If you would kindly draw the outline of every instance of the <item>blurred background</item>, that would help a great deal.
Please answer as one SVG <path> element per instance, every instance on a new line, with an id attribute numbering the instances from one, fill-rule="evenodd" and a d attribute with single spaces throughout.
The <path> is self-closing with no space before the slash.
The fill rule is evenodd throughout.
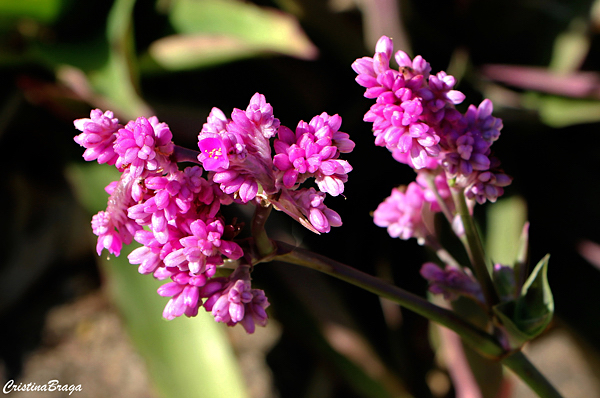
<path id="1" fill-rule="evenodd" d="M 253 284 L 265 290 L 270 302 L 271 324 L 248 337 L 241 328 L 227 329 L 204 314 L 192 319 L 163 320 L 160 315 L 167 300 L 155 294 L 159 283 L 126 262 L 127 250 L 118 258 L 96 255 L 90 217 L 107 205 L 103 187 L 118 177 L 112 167 L 84 163 L 72 120 L 89 116 L 91 108 L 111 109 L 123 121 L 152 114 L 170 125 L 176 144 L 196 149 L 196 136 L 212 107 L 245 109 L 254 92 L 263 93 L 283 125 L 291 127 L 322 112 L 342 115 L 342 128 L 357 144 L 347 158 L 354 167 L 343 197 L 329 198 L 327 204 L 341 215 L 345 225 L 324 236 L 314 235 L 280 214 L 272 214 L 268 227 L 271 237 L 298 244 L 425 296 L 427 287 L 417 271 L 431 255 L 414 242 L 388 238 L 387 231 L 374 225 L 370 214 L 395 186 L 411 182 L 415 172 L 393 160 L 384 148 L 374 146 L 370 125 L 361 121 L 371 102 L 363 97 L 350 65 L 356 58 L 373 55 L 375 41 L 384 34 L 394 38 L 395 48 L 426 58 L 436 73 L 442 69 L 455 76 L 467 98 L 459 110 L 490 97 L 505 126 L 494 150 L 514 181 L 498 204 L 477 207 L 476 214 L 495 262 L 512 262 L 516 239 L 526 218 L 530 221 L 531 263 L 551 252 L 549 276 L 557 311 L 549 330 L 526 348 L 526 353 L 567 397 L 591 397 L 600 395 L 600 23 L 600 2 L 588 0 L 464 0 L 442 1 L 390 0 L 115 0 L 0 0 L 0 160 L 4 176 L 0 189 L 2 205 L 0 279 L 0 380 L 44 384 L 51 380 L 83 387 L 78 397 L 207 397 L 272 398 L 345 397 L 532 397 L 533 393 L 494 364 L 462 348 L 456 338 L 416 315 L 344 283 L 299 267 L 279 263 L 260 264 L 253 273 Z M 58 393 L 13 393 L 21 397 L 62 396 Z M 476 373 L 465 372 L 464 361 L 470 361 Z"/>

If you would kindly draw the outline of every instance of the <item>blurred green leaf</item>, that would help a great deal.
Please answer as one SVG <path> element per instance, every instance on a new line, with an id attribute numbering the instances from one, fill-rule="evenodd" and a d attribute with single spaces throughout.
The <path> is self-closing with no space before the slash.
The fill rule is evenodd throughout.
<path id="1" fill-rule="evenodd" d="M 581 18 L 574 18 L 571 22 L 568 30 L 558 35 L 554 42 L 553 52 L 549 67 L 553 71 L 561 73 L 573 72 L 579 69 L 587 56 L 590 48 L 589 27 L 587 21 Z"/>
<path id="2" fill-rule="evenodd" d="M 523 227 L 527 219 L 527 207 L 525 202 L 521 197 L 513 196 L 514 197 L 505 198 L 498 200 L 494 205 L 487 208 L 486 251 L 494 263 L 499 263 L 505 265 L 510 265 L 514 264 Z"/>
<path id="3" fill-rule="evenodd" d="M 245 58 L 249 58 L 258 55 L 261 50 L 250 45 L 239 39 L 225 36 L 191 35 L 174 35 L 157 40 L 150 46 L 149 51 L 152 58 L 159 66 L 165 69 L 173 71 L 190 69 L 217 65 Z"/>
<path id="4" fill-rule="evenodd" d="M 109 44 L 109 52 L 108 63 L 102 68 L 90 74 L 90 79 L 95 89 L 109 99 L 113 111 L 132 119 L 141 116 L 150 116 L 152 111 L 139 94 L 138 73 L 137 59 L 134 48 L 133 21 L 132 13 L 135 0 L 116 0 L 109 14 L 107 22 L 107 36 Z"/>
<path id="5" fill-rule="evenodd" d="M 89 163 L 75 164 L 68 167 L 66 171 L 66 175 L 69 181 L 74 188 L 74 193 L 78 200 L 90 214 L 94 214 L 101 210 L 105 210 L 107 205 L 108 195 L 104 189 L 110 182 L 119 180 L 120 174 L 116 168 L 105 165 L 100 165 L 94 162 Z M 78 131 L 74 129 L 73 136 L 77 135 Z"/>
<path id="6" fill-rule="evenodd" d="M 129 333 L 135 345 L 145 359 L 152 379 L 163 397 L 197 397 L 216 398 L 247 397 L 238 365 L 232 349 L 228 341 L 224 325 L 216 323 L 210 314 L 202 311 L 195 318 L 176 319 L 172 321 L 165 321 L 161 315 L 167 299 L 158 295 L 156 289 L 165 282 L 155 280 L 151 275 L 140 275 L 137 271 L 137 266 L 129 264 L 127 257 L 132 248 L 124 248 L 120 257 L 106 256 L 106 250 L 99 260 L 106 287 L 122 314 Z M 67 173 L 79 199 L 91 213 L 105 207 L 108 196 L 102 188 L 111 181 L 119 178 L 119 173 L 113 168 L 96 164 L 70 166 Z"/>
<path id="7" fill-rule="evenodd" d="M 201 1 L 185 0 L 176 0 L 171 9 L 169 16 L 172 25 L 179 34 L 157 40 L 149 47 L 149 53 L 157 63 L 165 69 L 178 70 L 212 65 L 252 56 L 267 52 L 273 52 L 305 59 L 313 59 L 317 54 L 317 50 L 304 33 L 294 17 L 283 12 L 233 0 L 205 0 Z"/>
<path id="8" fill-rule="evenodd" d="M 63 0 L 2 0 L 0 3 L 0 20 L 4 20 L 14 18 L 27 18 L 35 20 L 39 22 L 50 23 L 54 21 L 58 16 L 63 5 Z"/>
<path id="9" fill-rule="evenodd" d="M 538 111 L 542 122 L 552 127 L 559 128 L 577 124 L 597 122 L 600 121 L 600 101 L 596 100 L 575 99 L 571 98 L 543 95 L 531 92 L 523 95 L 522 105 L 526 108 Z"/>
<path id="10" fill-rule="evenodd" d="M 492 279 L 497 293 L 501 301 L 508 301 L 513 300 L 517 298 L 517 287 L 515 275 L 515 269 L 509 266 L 501 266 L 497 267 L 495 266 L 492 273 Z"/>
<path id="11" fill-rule="evenodd" d="M 513 265 L 516 284 L 517 284 L 517 291 L 520 291 L 524 283 L 527 276 L 528 270 L 529 242 L 529 222 L 526 222 L 523 227 L 519 241 L 519 244 L 517 252 L 517 256 Z"/>

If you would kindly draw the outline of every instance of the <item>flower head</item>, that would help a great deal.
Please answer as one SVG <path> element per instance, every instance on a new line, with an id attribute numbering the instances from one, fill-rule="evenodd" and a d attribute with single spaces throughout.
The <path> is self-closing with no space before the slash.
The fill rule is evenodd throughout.
<path id="1" fill-rule="evenodd" d="M 354 144 L 349 138 L 347 134 L 337 131 L 341 124 L 341 119 L 338 115 L 330 116 L 326 113 L 314 117 L 309 123 L 301 121 L 294 132 L 286 128 L 280 128 L 278 137 L 274 144 L 276 154 L 273 161 L 275 167 L 282 172 L 281 181 L 284 187 L 289 189 L 311 177 L 315 177 L 318 186 L 321 191 L 336 196 L 342 193 L 344 189 L 344 184 L 347 180 L 347 173 L 353 169 L 348 162 L 337 158 L 343 150 L 347 152 L 353 150 Z"/>
<path id="2" fill-rule="evenodd" d="M 204 136 L 198 143 L 200 151 L 199 159 L 202 163 L 206 171 L 214 171 L 220 169 L 227 169 L 229 166 L 229 162 L 227 149 L 222 139 L 218 136 Z"/>
<path id="3" fill-rule="evenodd" d="M 287 213 L 316 233 L 329 232 L 331 227 L 341 225 L 340 215 L 323 204 L 326 193 L 336 196 L 342 193 L 351 166 L 339 156 L 352 151 L 354 144 L 346 133 L 340 131 L 341 117 L 323 113 L 307 123 L 300 121 L 295 133 L 280 124 L 263 95 L 256 93 L 245 110 L 234 108 L 229 119 L 219 108 L 212 109 L 198 136 L 198 160 L 202 165 L 179 170 L 174 161 L 191 161 L 189 150 L 175 148 L 169 127 L 154 117 L 147 119 L 141 116 L 122 127 L 110 112 L 92 111 L 90 119 L 75 120 L 75 127 L 82 131 L 74 140 L 86 148 L 85 158 L 115 165 L 122 174 L 120 180 L 110 184 L 106 189 L 110 196 L 107 209 L 93 217 L 92 228 L 98 239 L 97 249 L 99 254 L 104 248 L 118 256 L 124 244 L 129 244 L 134 239 L 142 245 L 128 255 L 130 263 L 138 265 L 138 272 L 168 281 L 158 289 L 159 295 L 169 298 L 162 315 L 169 320 L 183 315 L 195 317 L 202 306 L 213 314 L 216 320 L 232 326 L 239 323 L 250 333 L 267 322 L 266 309 L 269 303 L 263 291 L 250 287 L 250 258 L 234 239 L 243 224 L 227 224 L 220 207 L 233 203 L 266 202 Z M 225 264 L 236 269 L 229 277 L 215 277 L 217 268 Z M 308 177 L 313 177 L 321 191 L 300 186 Z M 276 137 L 276 160 L 272 159 L 270 139 Z"/>
<path id="4" fill-rule="evenodd" d="M 270 305 L 262 290 L 252 289 L 250 279 L 249 268 L 245 266 L 240 266 L 233 272 L 227 280 L 222 283 L 219 289 L 215 289 L 216 285 L 201 292 L 205 294 L 207 290 L 215 290 L 213 294 L 208 297 L 204 305 L 207 311 L 211 311 L 217 322 L 222 322 L 232 326 L 240 322 L 247 333 L 254 333 L 256 325 L 265 326 L 268 319 L 266 309 Z"/>
<path id="5" fill-rule="evenodd" d="M 390 236 L 394 238 L 399 238 L 405 240 L 412 238 L 422 239 L 426 236 L 427 230 L 422 217 L 422 212 L 424 201 L 424 193 L 422 188 L 417 183 L 413 182 L 403 189 L 394 188 L 391 195 L 384 202 L 380 204 L 373 214 L 375 225 L 382 227 L 386 227 Z"/>
<path id="6" fill-rule="evenodd" d="M 486 99 L 478 106 L 470 105 L 464 115 L 454 108 L 466 98 L 464 94 L 454 88 L 457 79 L 443 71 L 431 75 L 431 66 L 419 55 L 413 59 L 402 51 L 397 51 L 394 57 L 399 67 L 395 70 L 389 66 L 394 46 L 390 37 L 382 36 L 377 43 L 374 56 L 357 59 L 351 66 L 357 74 L 356 82 L 365 88 L 364 97 L 376 99 L 374 103 L 364 116 L 364 120 L 372 123 L 376 145 L 386 147 L 397 161 L 404 163 L 417 170 L 428 169 L 451 180 L 455 188 L 464 190 L 466 196 L 476 202 L 494 201 L 504 193 L 503 188 L 512 181 L 499 167 L 499 163 L 492 155 L 491 146 L 499 137 L 503 121 L 492 116 L 493 106 L 490 100 Z"/>
<path id="7" fill-rule="evenodd" d="M 130 244 L 135 234 L 141 227 L 132 220 L 127 217 L 127 210 L 129 206 L 133 205 L 131 191 L 134 180 L 130 173 L 123 173 L 120 180 L 115 184 L 109 185 L 110 196 L 106 211 L 101 211 L 92 218 L 92 229 L 94 234 L 98 236 L 97 245 L 97 251 L 99 256 L 104 248 L 108 250 L 110 254 L 119 255 L 123 244 Z"/>
<path id="8" fill-rule="evenodd" d="M 96 160 L 101 164 L 106 163 L 110 165 L 114 165 L 118 157 L 113 148 L 113 144 L 116 138 L 116 133 L 122 126 L 111 111 L 107 111 L 103 113 L 98 109 L 93 109 L 90 114 L 90 118 L 78 119 L 74 121 L 75 128 L 83 132 L 74 138 L 75 142 L 86 148 L 83 156 L 86 161 Z"/>
<path id="9" fill-rule="evenodd" d="M 136 121 L 131 121 L 123 128 L 118 131 L 117 138 L 114 145 L 114 150 L 119 156 L 116 162 L 116 166 L 121 169 L 128 167 L 132 169 L 133 176 L 138 177 L 146 170 L 150 171 L 167 170 L 171 167 L 169 158 L 174 148 L 172 141 L 172 134 L 166 123 L 160 123 L 157 118 L 153 116 L 149 119 L 142 117 L 137 118 Z"/>
<path id="10" fill-rule="evenodd" d="M 376 102 L 365 115 L 364 120 L 373 123 L 373 132 L 376 145 L 386 147 L 391 151 L 409 155 L 411 164 L 417 169 L 426 168 L 431 158 L 437 158 L 440 152 L 440 126 L 446 114 L 446 109 L 461 101 L 464 96 L 456 90 L 452 90 L 454 79 L 444 73 L 433 76 L 429 75 L 430 65 L 420 57 L 411 60 L 405 52 L 398 51 L 395 57 L 399 65 L 399 70 L 390 69 L 389 64 L 393 47 L 391 39 L 384 36 L 378 41 L 374 58 L 365 57 L 354 62 L 353 68 L 358 74 L 356 81 L 366 89 L 364 97 L 376 99 Z"/>

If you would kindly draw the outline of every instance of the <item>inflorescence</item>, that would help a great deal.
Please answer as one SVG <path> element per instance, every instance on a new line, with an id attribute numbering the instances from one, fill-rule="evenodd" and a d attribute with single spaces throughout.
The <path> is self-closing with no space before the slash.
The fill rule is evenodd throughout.
<path id="1" fill-rule="evenodd" d="M 123 246 L 135 240 L 143 246 L 132 251 L 128 258 L 140 272 L 168 282 L 158 289 L 159 295 L 170 298 L 163 312 L 165 319 L 196 316 L 201 306 L 212 313 L 216 321 L 232 325 L 239 323 L 251 334 L 257 325 L 265 326 L 269 303 L 263 291 L 251 288 L 252 253 L 247 253 L 235 239 L 242 226 L 226 220 L 220 208 L 234 203 L 270 206 L 284 212 L 315 233 L 325 233 L 342 224 L 339 214 L 323 204 L 327 195 L 336 196 L 342 194 L 352 166 L 339 155 L 353 151 L 355 144 L 341 130 L 341 116 L 322 113 L 308 123 L 301 121 L 294 131 L 282 125 L 263 95 L 256 93 L 245 110 L 235 108 L 229 118 L 219 109 L 213 108 L 198 135 L 198 152 L 174 145 L 170 128 L 155 117 L 140 117 L 123 125 L 108 111 L 92 110 L 89 118 L 74 120 L 75 127 L 82 132 L 74 140 L 85 148 L 83 159 L 116 166 L 122 177 L 105 188 L 109 196 L 107 208 L 92 218 L 93 232 L 98 236 L 97 253 L 105 249 L 118 257 Z M 464 115 L 455 108 L 466 96 L 454 88 L 455 78 L 442 71 L 432 76 L 430 66 L 420 55 L 412 59 L 402 50 L 393 54 L 399 69 L 389 68 L 393 50 L 392 40 L 384 35 L 377 43 L 374 57 L 359 58 L 352 64 L 358 84 L 366 88 L 365 97 L 376 100 L 363 119 L 372 123 L 376 145 L 386 147 L 397 161 L 409 165 L 417 172 L 416 181 L 393 189 L 391 194 L 374 212 L 374 224 L 387 228 L 390 236 L 405 239 L 416 238 L 422 244 L 433 234 L 427 222 L 431 214 L 443 211 L 459 235 L 462 225 L 456 214 L 452 190 L 460 190 L 472 205 L 496 200 L 512 179 L 499 168 L 500 162 L 491 152 L 491 146 L 499 137 L 503 121 L 492 116 L 493 105 L 487 98 L 477 107 L 470 105 Z M 481 301 L 478 284 L 468 270 L 452 265 L 442 269 L 429 262 L 422 267 L 422 275 L 431 282 L 431 290 L 451 298 L 461 293 Z M 226 263 L 236 269 L 228 276 L 217 276 L 215 271 Z M 179 162 L 196 163 L 181 170 Z M 303 184 L 314 179 L 316 187 Z"/>
<path id="2" fill-rule="evenodd" d="M 374 56 L 357 59 L 352 65 L 358 84 L 366 88 L 364 97 L 376 100 L 364 117 L 364 121 L 372 123 L 375 145 L 385 147 L 391 152 L 394 159 L 411 167 L 417 172 L 416 181 L 404 186 L 393 188 L 392 193 L 374 212 L 374 223 L 381 227 L 386 227 L 391 237 L 405 239 L 415 238 L 423 245 L 432 234 L 428 220 L 432 213 L 444 211 L 457 234 L 461 234 L 462 224 L 456 214 L 451 189 L 461 190 L 468 199 L 471 210 L 475 203 L 495 202 L 504 192 L 504 188 L 513 180 L 501 170 L 499 160 L 492 154 L 491 146 L 499 137 L 503 126 L 501 120 L 492 116 L 493 106 L 490 100 L 486 99 L 478 106 L 470 105 L 464 115 L 454 107 L 464 101 L 466 95 L 453 89 L 456 82 L 455 78 L 443 71 L 433 75 L 429 64 L 420 55 L 412 59 L 404 52 L 399 50 L 393 55 L 393 44 L 390 38 L 382 36 L 377 43 Z M 437 293 L 442 293 L 441 285 L 456 291 L 456 281 L 461 281 L 465 295 L 476 296 L 468 281 L 473 280 L 469 274 L 451 266 L 445 270 L 434 271 L 427 263 L 421 274 L 431 282 L 431 289 Z M 398 69 L 389 68 L 392 55 L 398 65 Z"/>
<path id="3" fill-rule="evenodd" d="M 323 203 L 327 194 L 335 196 L 343 193 L 347 175 L 353 168 L 339 155 L 353 151 L 354 144 L 346 133 L 340 132 L 341 117 L 324 113 L 315 117 L 308 123 L 301 121 L 294 131 L 280 124 L 263 95 L 256 93 L 245 110 L 234 109 L 230 119 L 218 108 L 213 108 L 198 136 L 198 150 L 193 157 L 185 154 L 191 152 L 174 145 L 170 128 L 155 117 L 141 117 L 122 125 L 110 111 L 92 110 L 89 118 L 74 120 L 75 127 L 82 132 L 74 140 L 86 149 L 83 156 L 85 160 L 114 165 L 121 173 L 121 178 L 105 187 L 109 197 L 107 208 L 92 218 L 93 233 L 98 236 L 97 251 L 99 255 L 105 249 L 118 257 L 123 246 L 135 240 L 143 246 L 132 251 L 128 258 L 142 274 L 151 274 L 158 280 L 170 280 L 158 289 L 159 296 L 171 297 L 162 314 L 167 320 L 182 316 L 196 316 L 201 306 L 212 313 L 216 321 L 232 326 L 240 322 L 248 333 L 253 333 L 256 324 L 263 326 L 267 323 L 266 309 L 269 303 L 263 291 L 251 288 L 251 258 L 234 239 L 239 232 L 241 226 L 227 221 L 222 214 L 221 207 L 234 203 L 273 207 L 286 213 L 315 233 L 328 233 L 332 227 L 342 225 L 340 215 Z M 234 262 L 235 270 L 227 277 L 215 275 L 218 267 Z M 318 189 L 303 186 L 303 182 L 314 178 Z M 177 164 L 181 161 L 197 163 L 180 170 Z"/>

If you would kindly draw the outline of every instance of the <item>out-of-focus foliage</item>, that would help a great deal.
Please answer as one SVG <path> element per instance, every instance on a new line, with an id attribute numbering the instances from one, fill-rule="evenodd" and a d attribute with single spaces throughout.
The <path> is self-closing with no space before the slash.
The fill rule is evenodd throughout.
<path id="1" fill-rule="evenodd" d="M 369 273 L 380 275 L 415 293 L 425 295 L 426 285 L 417 272 L 427 256 L 415 242 L 394 240 L 373 224 L 369 213 L 397 186 L 413 179 L 411 170 L 395 162 L 385 149 L 375 147 L 368 125 L 361 120 L 371 103 L 363 97 L 350 65 L 355 58 L 372 55 L 376 39 L 382 34 L 392 35 L 397 46 L 428 60 L 434 71 L 446 70 L 460 79 L 459 89 L 467 95 L 465 106 L 489 97 L 495 104 L 494 115 L 504 119 L 504 128 L 494 150 L 515 182 L 506 191 L 508 208 L 485 219 L 485 207 L 476 210 L 483 228 L 497 245 L 489 250 L 499 258 L 517 242 L 525 217 L 530 221 L 530 257 L 535 262 L 549 252 L 553 255 L 548 275 L 556 307 L 556 327 L 566 324 L 589 348 L 589 356 L 600 350 L 599 273 L 576 251 L 582 241 L 600 242 L 600 192 L 598 154 L 600 140 L 600 18 L 593 0 L 523 2 L 515 0 L 430 1 L 214 0 L 88 0 L 0 0 L 0 144 L 5 182 L 0 188 L 5 211 L 2 223 L 3 260 L 0 264 L 0 362 L 6 379 L 19 377 L 26 354 L 40 345 L 40 332 L 46 312 L 55 305 L 104 287 L 122 314 L 160 392 L 189 396 L 187 388 L 213 393 L 208 383 L 224 383 L 214 375 L 199 379 L 208 367 L 201 345 L 204 336 L 230 356 L 221 325 L 205 324 L 205 318 L 162 321 L 160 307 L 167 302 L 156 295 L 152 277 L 139 275 L 124 259 L 98 260 L 89 225 L 91 214 L 104 206 L 107 194 L 100 188 L 107 178 L 100 173 L 74 173 L 85 168 L 80 149 L 73 141 L 73 119 L 89 116 L 90 108 L 112 109 L 122 120 L 155 114 L 170 125 L 177 143 L 194 149 L 196 136 L 211 108 L 245 108 L 253 93 L 263 92 L 283 124 L 291 127 L 322 112 L 342 115 L 342 129 L 358 144 L 348 160 L 354 166 L 345 193 L 328 204 L 342 215 L 344 225 L 327 235 L 315 236 L 275 211 L 267 227 L 274 238 L 290 240 Z M 282 397 L 320 397 L 454 396 L 447 369 L 435 356 L 450 343 L 429 343 L 427 321 L 353 287 L 286 264 L 259 264 L 253 274 L 253 283 L 264 289 L 271 302 L 270 315 L 283 326 L 280 341 L 267 355 L 276 388 Z M 231 361 L 214 370 L 237 380 L 237 366 Z M 168 387 L 169 373 L 178 381 L 197 376 L 196 385 Z M 498 222 L 514 225 L 505 242 Z M 230 380 L 232 389 L 244 388 Z M 483 388 L 486 397 L 496 392 Z M 84 380 L 60 381 L 86 384 Z"/>

